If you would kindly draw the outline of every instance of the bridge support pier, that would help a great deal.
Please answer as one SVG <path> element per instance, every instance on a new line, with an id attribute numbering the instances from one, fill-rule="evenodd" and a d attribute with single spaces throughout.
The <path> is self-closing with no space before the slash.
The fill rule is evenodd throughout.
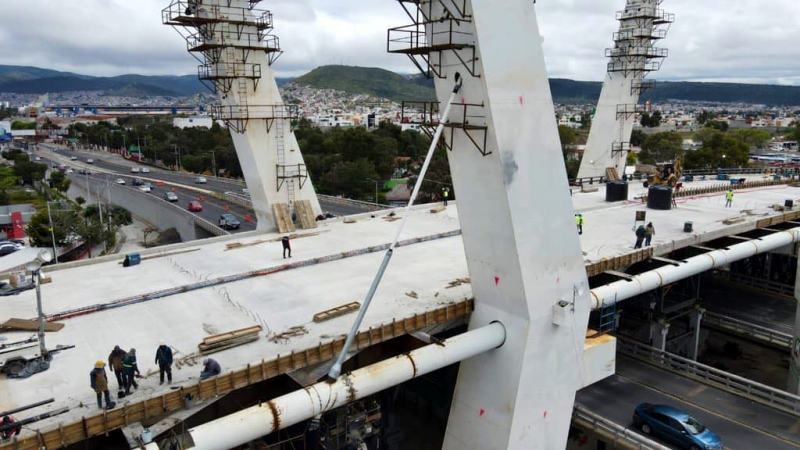
<path id="1" fill-rule="evenodd" d="M 701 327 L 702 320 L 705 310 L 696 305 L 694 310 L 690 312 L 689 318 L 693 333 L 688 353 L 688 357 L 696 362 L 697 360 L 699 352 Z"/>
<path id="2" fill-rule="evenodd" d="M 652 346 L 662 351 L 666 351 L 668 332 L 669 334 L 670 323 L 663 319 L 659 319 L 651 323 L 651 334 Z"/>
<path id="3" fill-rule="evenodd" d="M 796 315 L 794 331 L 794 336 L 791 347 L 791 354 L 788 380 L 787 385 L 787 391 L 794 394 L 800 393 L 800 304 L 797 305 Z M 795 278 L 795 284 L 794 295 L 796 302 L 800 302 L 800 259 L 797 265 L 797 274 Z"/>

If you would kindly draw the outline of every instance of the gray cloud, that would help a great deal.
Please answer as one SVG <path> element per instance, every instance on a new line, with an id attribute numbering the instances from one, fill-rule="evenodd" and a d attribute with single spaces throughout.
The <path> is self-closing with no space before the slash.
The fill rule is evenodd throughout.
<path id="1" fill-rule="evenodd" d="M 0 30 L 0 63 L 36 66 L 96 75 L 112 75 L 125 73 L 166 74 L 194 73 L 196 62 L 187 54 L 182 39 L 168 27 L 162 26 L 160 13 L 168 0 L 3 0 L 0 4 L 0 14 L 5 24 Z M 678 16 L 662 46 L 670 48 L 670 54 L 657 78 L 679 80 L 713 80 L 774 83 L 800 85 L 800 59 L 796 43 L 800 41 L 800 7 L 792 0 L 666 0 L 663 6 Z M 274 12 L 277 33 L 285 52 L 275 67 L 279 75 L 298 75 L 322 64 L 343 64 L 381 67 L 400 72 L 413 72 L 414 68 L 404 56 L 386 54 L 386 28 L 407 24 L 408 18 L 394 0 L 265 0 L 260 4 Z M 611 46 L 611 34 L 618 28 L 613 13 L 624 5 L 624 0 L 545 0 L 538 3 L 537 12 L 545 43 L 548 69 L 551 76 L 589 80 L 601 80 L 605 69 L 604 48 Z"/>

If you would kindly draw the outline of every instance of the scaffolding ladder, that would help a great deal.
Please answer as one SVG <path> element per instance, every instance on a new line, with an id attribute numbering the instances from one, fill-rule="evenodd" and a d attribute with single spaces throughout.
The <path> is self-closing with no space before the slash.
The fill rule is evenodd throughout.
<path id="1" fill-rule="evenodd" d="M 286 185 L 288 202 L 290 211 L 294 211 L 294 204 L 296 195 L 294 181 L 291 177 L 293 175 L 287 173 L 285 137 L 285 119 L 279 117 L 275 122 L 275 135 L 277 156 L 278 180 L 279 190 L 282 183 Z M 281 182 L 283 178 L 284 183 Z"/>

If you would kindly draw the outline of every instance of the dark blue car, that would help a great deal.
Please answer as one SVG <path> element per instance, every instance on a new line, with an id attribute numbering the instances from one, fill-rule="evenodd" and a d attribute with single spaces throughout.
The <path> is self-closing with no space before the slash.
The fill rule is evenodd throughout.
<path id="1" fill-rule="evenodd" d="M 647 403 L 642 403 L 636 409 L 633 416 L 633 424 L 645 434 L 654 436 L 681 449 L 692 450 L 723 450 L 723 445 L 718 435 L 709 430 L 686 412 L 666 405 L 655 405 Z"/>

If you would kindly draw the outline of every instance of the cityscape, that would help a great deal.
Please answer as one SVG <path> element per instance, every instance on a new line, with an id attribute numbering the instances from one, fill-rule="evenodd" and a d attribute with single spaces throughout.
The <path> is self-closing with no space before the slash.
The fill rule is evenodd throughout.
<path id="1" fill-rule="evenodd" d="M 792 29 L 765 35 L 708 21 L 709 6 L 681 0 L 602 0 L 585 10 L 565 0 L 551 2 L 454 0 L 387 1 L 372 5 L 305 0 L 291 5 L 269 0 L 144 0 L 135 6 L 78 0 L 85 15 L 72 25 L 50 10 L 39 19 L 64 32 L 56 53 L 49 32 L 30 20 L 28 8 L 45 6 L 46 0 L 31 0 L 31 5 L 0 5 L 21 48 L 0 60 L 0 450 L 82 449 L 87 450 L 413 450 L 800 449 L 800 85 L 798 59 L 784 50 L 798 34 Z M 782 0 L 755 8 L 744 4 L 717 11 L 719 21 L 764 23 L 796 13 L 794 2 Z"/>

